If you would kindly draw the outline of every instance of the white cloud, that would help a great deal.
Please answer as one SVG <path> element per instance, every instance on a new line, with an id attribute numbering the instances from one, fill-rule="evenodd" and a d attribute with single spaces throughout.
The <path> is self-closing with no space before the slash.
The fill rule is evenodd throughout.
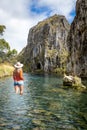
<path id="1" fill-rule="evenodd" d="M 30 8 L 32 2 L 36 2 L 36 7 L 40 8 L 41 7 L 46 6 L 51 10 L 51 14 L 49 15 L 52 15 L 56 13 L 65 15 L 68 20 L 70 20 L 72 19 L 72 15 L 71 17 L 70 12 L 74 9 L 76 1 L 76 0 L 44 0 L 0 0 L 0 25 L 2 25 L 2 24 L 6 26 L 6 31 L 5 29 L 4 37 L 9 43 L 11 47 L 11 49 L 15 48 L 16 49 L 19 51 L 20 51 L 25 47 L 27 43 L 27 39 L 29 31 L 30 28 L 35 25 L 40 21 L 46 18 L 47 18 L 47 9 L 45 12 L 38 14 L 34 12 L 31 11 Z"/>
<path id="2" fill-rule="evenodd" d="M 76 10 L 75 9 L 76 0 L 38 0 L 38 7 L 48 6 L 52 11 L 52 13 L 51 11 L 52 15 L 55 13 L 60 14 L 66 16 L 67 19 L 71 21 L 72 20 L 70 14 L 70 13 L 72 10 Z"/>

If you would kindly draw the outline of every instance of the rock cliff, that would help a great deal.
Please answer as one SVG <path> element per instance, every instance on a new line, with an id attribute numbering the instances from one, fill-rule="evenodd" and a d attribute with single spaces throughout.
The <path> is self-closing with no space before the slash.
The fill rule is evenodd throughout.
<path id="1" fill-rule="evenodd" d="M 73 22 L 72 22 L 68 38 L 68 43 L 67 41 L 68 45 L 67 43 L 68 47 L 68 51 L 69 55 L 67 67 L 67 72 L 71 73 L 75 73 L 73 74 L 83 77 L 87 77 L 87 0 L 77 0 L 76 5 L 76 15 Z"/>
<path id="2" fill-rule="evenodd" d="M 22 60 L 27 67 L 30 68 L 31 71 L 40 70 L 47 72 L 51 71 L 51 72 L 57 68 L 67 68 L 67 72 L 72 73 L 78 76 L 85 77 L 87 77 L 87 0 L 77 0 L 76 5 L 76 15 L 73 22 L 72 21 L 71 28 L 65 17 L 60 15 L 55 15 L 43 21 L 38 23 L 37 25 L 30 29 L 28 36 L 27 42 L 27 46 L 25 47 L 21 53 L 23 55 Z M 67 60 L 68 58 L 68 62 Z"/>
<path id="3" fill-rule="evenodd" d="M 30 70 L 34 71 L 37 70 L 41 70 L 45 72 L 51 72 L 56 68 L 64 68 L 65 66 L 66 58 L 68 54 L 67 55 L 66 46 L 67 36 L 70 29 L 70 26 L 68 22 L 64 16 L 59 15 L 55 15 L 51 17 L 47 19 L 46 19 L 43 21 L 38 23 L 37 25 L 30 29 L 27 42 L 27 45 L 24 50 L 23 56 L 25 57 L 24 62 L 25 60 L 25 64 L 29 65 L 30 69 Z"/>

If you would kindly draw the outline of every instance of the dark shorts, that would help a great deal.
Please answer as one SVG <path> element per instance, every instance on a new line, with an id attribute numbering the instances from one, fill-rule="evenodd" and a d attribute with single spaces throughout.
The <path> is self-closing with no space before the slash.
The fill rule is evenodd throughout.
<path id="1" fill-rule="evenodd" d="M 24 85 L 24 81 L 22 80 L 20 81 L 14 81 L 14 86 L 23 86 Z"/>

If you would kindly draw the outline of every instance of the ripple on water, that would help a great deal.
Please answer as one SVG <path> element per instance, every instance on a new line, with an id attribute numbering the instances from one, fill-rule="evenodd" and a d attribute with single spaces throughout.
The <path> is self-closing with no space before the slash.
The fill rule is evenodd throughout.
<path id="1" fill-rule="evenodd" d="M 13 82 L 12 77 L 11 77 L 0 79 L 0 129 L 6 130 L 10 129 L 19 130 L 25 129 L 32 130 L 87 130 L 87 94 L 85 93 L 81 93 L 71 89 L 64 89 L 62 86 L 62 81 L 61 77 L 58 77 L 50 75 L 38 75 L 24 74 L 25 79 L 24 92 L 23 96 L 17 95 L 14 92 Z"/>

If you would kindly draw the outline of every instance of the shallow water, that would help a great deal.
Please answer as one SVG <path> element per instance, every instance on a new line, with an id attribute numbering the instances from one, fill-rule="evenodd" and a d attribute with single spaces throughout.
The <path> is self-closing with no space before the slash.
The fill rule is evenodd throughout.
<path id="1" fill-rule="evenodd" d="M 61 77 L 49 75 L 36 75 L 26 74 L 24 75 L 25 79 L 24 93 L 23 96 L 22 96 L 15 94 L 13 85 L 13 81 L 12 77 L 11 77 L 0 79 L 0 130 L 10 130 L 8 129 L 15 130 L 87 130 L 87 93 L 78 92 L 78 91 L 71 89 L 64 89 L 62 85 L 62 81 Z"/>

